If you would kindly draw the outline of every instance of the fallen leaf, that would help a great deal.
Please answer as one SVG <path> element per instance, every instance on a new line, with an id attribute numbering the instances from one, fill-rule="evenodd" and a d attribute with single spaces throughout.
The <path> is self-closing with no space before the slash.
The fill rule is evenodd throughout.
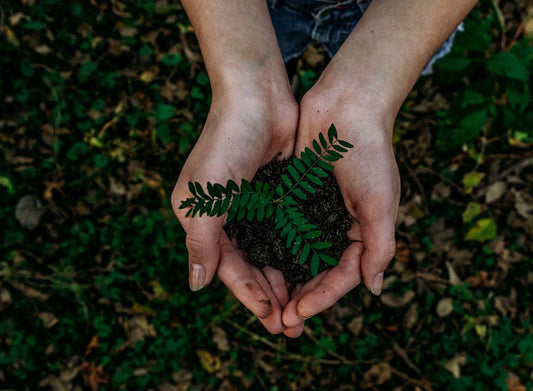
<path id="1" fill-rule="evenodd" d="M 40 387 L 44 387 L 48 386 L 53 391 L 68 391 L 71 389 L 71 385 L 62 381 L 61 379 L 56 376 L 51 375 L 46 378 L 41 380 L 39 384 Z"/>
<path id="2" fill-rule="evenodd" d="M 459 354 L 447 361 L 444 367 L 447 370 L 452 373 L 453 377 L 457 379 L 461 376 L 460 370 L 461 366 L 465 365 L 466 363 L 466 356 L 463 354 Z"/>
<path id="3" fill-rule="evenodd" d="M 415 291 L 406 291 L 402 296 L 398 296 L 392 292 L 387 292 L 381 295 L 380 297 L 383 304 L 389 307 L 395 308 L 402 307 L 409 303 L 415 296 Z"/>
<path id="4" fill-rule="evenodd" d="M 96 335 L 94 335 L 91 339 L 89 343 L 86 348 L 85 352 L 85 356 L 89 355 L 93 349 L 97 348 L 99 346 L 98 341 L 98 336 Z"/>
<path id="5" fill-rule="evenodd" d="M 372 382 L 381 385 L 388 381 L 392 376 L 392 371 L 388 363 L 384 362 L 372 366 L 364 375 L 364 380 L 369 383 Z"/>
<path id="6" fill-rule="evenodd" d="M 15 213 L 16 217 L 20 224 L 30 229 L 34 229 L 38 225 L 40 218 L 43 213 L 43 206 L 40 200 L 36 197 L 32 195 L 26 195 L 20 199 L 16 206 Z"/>
<path id="7" fill-rule="evenodd" d="M 11 181 L 8 177 L 2 176 L 0 178 L 0 186 L 6 187 L 9 194 L 14 194 L 15 190 L 14 191 L 14 187 Z"/>
<path id="8" fill-rule="evenodd" d="M 201 349 L 197 349 L 196 352 L 202 366 L 207 372 L 211 374 L 217 371 L 221 368 L 221 362 L 219 357 L 213 355 L 209 352 L 205 350 Z"/>
<path id="9" fill-rule="evenodd" d="M 132 308 L 133 312 L 139 314 L 149 316 L 153 316 L 157 314 L 157 312 L 152 309 L 141 304 L 137 302 L 134 302 Z"/>
<path id="10" fill-rule="evenodd" d="M 139 75 L 139 80 L 146 84 L 148 84 L 152 82 L 157 76 L 156 72 L 152 71 L 154 70 L 149 70 L 141 73 L 140 77 Z"/>
<path id="11" fill-rule="evenodd" d="M 363 316 L 358 316 L 353 319 L 350 322 L 347 327 L 353 335 L 357 337 L 360 333 L 363 327 Z"/>
<path id="12" fill-rule="evenodd" d="M 14 287 L 14 288 L 18 290 L 22 293 L 28 298 L 33 298 L 38 299 L 42 301 L 44 301 L 48 299 L 49 295 L 40 292 L 23 284 L 18 281 L 12 280 L 8 282 Z"/>
<path id="13" fill-rule="evenodd" d="M 45 328 L 51 328 L 58 323 L 58 319 L 50 312 L 41 312 L 37 315 L 41 320 L 42 321 Z"/>
<path id="14" fill-rule="evenodd" d="M 484 173 L 474 172 L 470 172 L 465 175 L 462 180 L 463 185 L 465 189 L 465 192 L 468 194 L 472 193 L 473 189 L 478 185 L 485 176 L 485 174 Z"/>
<path id="15" fill-rule="evenodd" d="M 213 341 L 216 345 L 218 349 L 224 352 L 226 352 L 230 350 L 230 348 L 226 332 L 220 327 L 215 326 L 212 328 L 213 332 Z"/>
<path id="16" fill-rule="evenodd" d="M 527 390 L 525 386 L 521 383 L 520 379 L 517 375 L 512 372 L 508 371 L 508 376 L 506 380 L 507 390 L 510 391 L 525 391 Z"/>
<path id="17" fill-rule="evenodd" d="M 405 314 L 403 320 L 403 325 L 406 329 L 410 329 L 414 327 L 418 322 L 418 305 L 419 304 L 415 303 L 410 306 L 408 310 Z"/>
<path id="18" fill-rule="evenodd" d="M 397 243 L 397 247 L 395 256 L 397 260 L 406 265 L 409 261 L 409 252 L 410 254 L 409 248 L 406 243 L 402 241 L 398 241 Z"/>
<path id="19" fill-rule="evenodd" d="M 85 361 L 80 365 L 79 369 L 81 373 L 84 380 L 85 385 L 91 389 L 91 391 L 98 391 L 100 384 L 108 384 L 110 379 L 109 375 L 104 372 L 102 366 L 96 366 L 92 363 L 91 363 Z"/>
<path id="20" fill-rule="evenodd" d="M 146 337 L 156 337 L 157 333 L 153 325 L 149 323 L 145 316 L 138 315 L 129 319 L 124 326 L 126 333 L 128 337 L 128 341 L 134 346 L 137 341 L 144 341 Z"/>
<path id="21" fill-rule="evenodd" d="M 137 28 L 129 26 L 122 22 L 118 22 L 115 27 L 119 30 L 119 34 L 123 37 L 132 37 L 137 36 L 138 32 Z"/>
<path id="22" fill-rule="evenodd" d="M 462 215 L 462 218 L 463 222 L 469 222 L 473 220 L 476 216 L 480 214 L 481 210 L 482 209 L 480 204 L 475 202 L 469 202 L 466 209 L 465 210 Z"/>
<path id="23" fill-rule="evenodd" d="M 475 226 L 471 228 L 465 236 L 465 240 L 480 241 L 480 242 L 493 239 L 497 236 L 497 227 L 494 221 L 490 218 L 486 218 L 477 221 Z"/>
<path id="24" fill-rule="evenodd" d="M 445 298 L 443 299 L 442 299 L 438 302 L 436 310 L 437 314 L 441 317 L 445 317 L 449 315 L 453 312 L 453 299 L 451 298 Z"/>
<path id="25" fill-rule="evenodd" d="M 2 311 L 9 307 L 12 303 L 12 298 L 10 293 L 6 288 L 2 288 L 0 292 L 0 311 Z"/>
<path id="26" fill-rule="evenodd" d="M 497 181 L 488 186 L 485 195 L 485 200 L 487 203 L 491 203 L 497 200 L 502 196 L 506 189 L 506 183 L 499 181 Z"/>
<path id="27" fill-rule="evenodd" d="M 23 18 L 24 14 L 22 12 L 19 12 L 15 13 L 10 16 L 9 17 L 9 21 L 12 26 L 13 26 L 19 23 L 19 21 Z"/>
<path id="28" fill-rule="evenodd" d="M 454 268 L 453 267 L 452 263 L 448 262 L 445 263 L 448 271 L 449 276 L 449 280 L 452 285 L 456 285 L 461 283 L 462 282 L 458 276 L 457 275 Z"/>
<path id="29" fill-rule="evenodd" d="M 179 391 L 189 391 L 194 378 L 193 374 L 189 371 L 185 369 L 182 369 L 177 372 L 173 373 L 172 373 L 171 377 L 173 381 L 177 384 L 178 388 Z"/>

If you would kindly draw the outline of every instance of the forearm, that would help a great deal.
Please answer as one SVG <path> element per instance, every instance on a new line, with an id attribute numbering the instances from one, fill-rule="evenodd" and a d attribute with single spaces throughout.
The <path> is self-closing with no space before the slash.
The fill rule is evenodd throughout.
<path id="1" fill-rule="evenodd" d="M 214 93 L 220 89 L 236 84 L 239 79 L 243 84 L 246 80 L 259 83 L 266 88 L 289 88 L 286 73 L 279 48 L 265 0 L 182 0 L 183 5 L 191 21 L 198 39 Z"/>
<path id="2" fill-rule="evenodd" d="M 387 112 L 396 113 L 426 64 L 433 54 L 464 18 L 475 4 L 476 0 L 406 0 L 402 1 L 390 0 L 373 0 L 371 4 L 353 31 L 328 66 L 324 76 L 330 86 L 341 83 L 347 88 L 359 91 L 366 91 L 371 106 L 384 108 Z"/>

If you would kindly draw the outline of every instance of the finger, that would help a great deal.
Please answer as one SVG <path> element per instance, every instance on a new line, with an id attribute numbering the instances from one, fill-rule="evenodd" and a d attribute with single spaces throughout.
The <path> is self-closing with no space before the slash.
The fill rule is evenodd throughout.
<path id="1" fill-rule="evenodd" d="M 361 282 L 360 264 L 363 247 L 362 243 L 357 242 L 351 244 L 344 252 L 337 266 L 331 269 L 315 287 L 300 298 L 297 307 L 297 313 L 299 318 L 306 319 L 315 315 L 334 305 L 337 301 L 354 288 Z"/>
<path id="2" fill-rule="evenodd" d="M 319 284 L 328 272 L 328 270 L 319 274 L 311 280 L 302 286 L 301 290 L 290 301 L 285 308 L 283 312 L 282 319 L 284 325 L 288 328 L 293 328 L 298 326 L 303 323 L 304 319 L 298 316 L 297 308 L 299 300 L 308 292 L 312 290 L 315 286 Z"/>
<path id="3" fill-rule="evenodd" d="M 197 291 L 209 284 L 215 273 L 218 265 L 220 253 L 220 241 L 223 219 L 205 216 L 200 217 L 198 216 L 190 221 L 185 241 L 189 256 L 189 282 L 191 291 Z"/>
<path id="4" fill-rule="evenodd" d="M 362 256 L 361 269 L 365 285 L 373 294 L 377 295 L 381 294 L 385 269 L 387 268 L 396 251 L 395 236 L 395 226 L 394 221 L 389 221 L 385 220 L 378 223 L 373 223 L 365 225 L 361 224 L 361 230 L 364 246 L 364 250 Z"/>
<path id="5" fill-rule="evenodd" d="M 292 328 L 288 328 L 283 332 L 285 336 L 286 336 L 289 338 L 295 338 L 299 337 L 302 333 L 304 329 L 305 323 L 303 320 L 300 324 Z"/>
<path id="6" fill-rule="evenodd" d="M 247 308 L 260 319 L 264 319 L 270 316 L 272 309 L 272 305 L 268 296 L 260 285 L 252 275 L 245 261 L 234 250 L 225 233 L 221 233 L 221 238 L 220 243 L 221 247 L 220 254 L 220 261 L 217 273 L 220 279 L 243 305 Z"/>
<path id="7" fill-rule="evenodd" d="M 251 274 L 268 297 L 271 304 L 271 312 L 269 316 L 265 318 L 259 319 L 265 328 L 272 334 L 278 334 L 284 331 L 285 327 L 282 322 L 282 308 L 279 301 L 273 291 L 267 280 L 261 271 L 256 267 L 248 263 L 246 263 Z"/>
<path id="8" fill-rule="evenodd" d="M 358 222 L 354 220 L 350 228 L 347 232 L 347 236 L 350 241 L 357 241 L 361 242 L 362 240 L 361 231 L 360 226 Z"/>
<path id="9" fill-rule="evenodd" d="M 282 272 L 273 268 L 269 266 L 262 269 L 263 273 L 278 301 L 282 309 L 286 306 L 289 301 L 289 294 L 287 286 Z"/>
<path id="10" fill-rule="evenodd" d="M 278 155 L 278 159 L 282 160 L 290 158 L 293 154 L 294 150 L 294 138 L 291 138 L 282 146 Z"/>

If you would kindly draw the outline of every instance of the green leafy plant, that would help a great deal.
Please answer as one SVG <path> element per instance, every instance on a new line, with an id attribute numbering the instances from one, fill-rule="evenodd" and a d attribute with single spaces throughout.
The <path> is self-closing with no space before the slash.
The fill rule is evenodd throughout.
<path id="1" fill-rule="evenodd" d="M 312 275 L 316 276 L 321 261 L 331 265 L 337 265 L 337 260 L 319 251 L 331 247 L 331 243 L 318 240 L 322 233 L 317 226 L 309 222 L 299 208 L 298 199 L 307 200 L 307 193 L 312 194 L 316 193 L 316 187 L 324 184 L 321 178 L 328 177 L 328 172 L 335 168 L 329 163 L 339 160 L 353 145 L 343 140 L 338 139 L 336 128 L 333 124 L 329 128 L 327 138 L 321 133 L 312 143 L 313 149 L 307 147 L 300 155 L 300 159 L 293 157 L 287 168 L 288 174 L 281 175 L 281 182 L 272 190 L 268 184 L 257 181 L 251 183 L 243 178 L 240 185 L 229 179 L 225 185 L 207 182 L 205 190 L 199 182 L 189 182 L 189 189 L 193 196 L 181 202 L 180 209 L 190 208 L 185 215 L 195 217 L 196 215 L 221 216 L 227 212 L 227 221 L 235 218 L 239 221 L 245 218 L 249 221 L 261 221 L 275 215 L 275 228 L 280 231 L 280 238 L 286 238 L 285 244 L 294 256 L 299 252 L 299 263 L 303 264 L 310 258 Z"/>

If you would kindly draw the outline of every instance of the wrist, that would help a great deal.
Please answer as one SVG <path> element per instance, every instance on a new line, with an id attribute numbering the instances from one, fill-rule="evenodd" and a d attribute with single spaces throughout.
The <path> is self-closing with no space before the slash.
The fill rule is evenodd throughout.
<path id="1" fill-rule="evenodd" d="M 307 92 L 303 99 L 301 116 L 310 116 L 315 118 L 315 122 L 322 123 L 320 129 L 327 127 L 333 122 L 337 127 L 351 129 L 358 129 L 358 132 L 367 131 L 374 134 L 375 138 L 391 139 L 394 123 L 399 107 L 386 91 L 376 86 L 351 79 L 345 73 L 338 73 L 331 69 L 327 69 L 311 90 Z M 350 138 L 350 134 L 345 136 Z"/>
<path id="2" fill-rule="evenodd" d="M 211 80 L 212 86 L 212 108 L 219 112 L 228 110 L 232 111 L 237 110 L 244 114 L 262 114 L 267 117 L 268 122 L 274 123 L 282 121 L 285 116 L 297 117 L 298 107 L 291 90 L 284 66 L 278 70 L 273 67 L 264 67 L 260 66 L 250 67 L 240 72 L 234 72 L 226 69 L 222 75 L 217 75 L 216 80 Z"/>
<path id="3" fill-rule="evenodd" d="M 345 106 L 349 105 L 362 114 L 369 120 L 383 122 L 387 128 L 392 128 L 395 118 L 408 92 L 400 91 L 395 83 L 386 81 L 379 69 L 372 68 L 356 62 L 347 62 L 343 59 L 337 62 L 333 59 L 327 67 L 316 84 L 316 91 L 321 95 L 328 95 L 339 104 Z"/>

